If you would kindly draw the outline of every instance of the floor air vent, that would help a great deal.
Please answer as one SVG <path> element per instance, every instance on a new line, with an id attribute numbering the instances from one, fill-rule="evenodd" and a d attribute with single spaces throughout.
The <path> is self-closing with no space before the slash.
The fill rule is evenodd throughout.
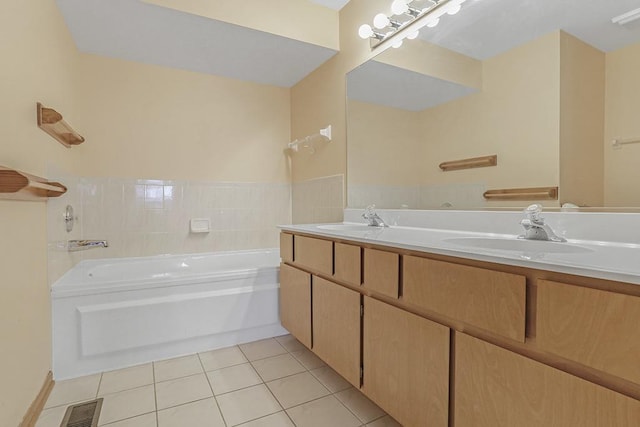
<path id="1" fill-rule="evenodd" d="M 99 399 L 74 405 L 68 407 L 60 427 L 95 427 L 98 425 L 98 421 L 103 401 L 103 397 Z"/>

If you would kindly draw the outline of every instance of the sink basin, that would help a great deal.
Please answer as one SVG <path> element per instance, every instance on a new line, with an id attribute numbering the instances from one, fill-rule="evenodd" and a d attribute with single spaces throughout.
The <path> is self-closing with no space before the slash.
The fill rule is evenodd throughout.
<path id="1" fill-rule="evenodd" d="M 365 224 L 327 224 L 325 225 L 318 225 L 317 227 L 318 229 L 335 231 L 352 232 L 356 231 L 357 232 L 367 232 L 379 230 L 383 229 L 380 227 L 375 227 L 369 226 Z"/>
<path id="2" fill-rule="evenodd" d="M 497 250 L 536 253 L 586 253 L 593 252 L 593 249 L 564 242 L 554 242 L 534 240 L 495 238 L 471 237 L 462 237 L 460 238 L 452 238 L 444 239 L 443 241 L 461 246 Z"/>

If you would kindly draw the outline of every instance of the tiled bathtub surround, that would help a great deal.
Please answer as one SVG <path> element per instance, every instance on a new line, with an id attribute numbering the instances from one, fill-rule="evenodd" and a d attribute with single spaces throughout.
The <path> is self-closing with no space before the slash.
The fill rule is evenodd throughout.
<path id="1" fill-rule="evenodd" d="M 70 189 L 64 197 L 50 200 L 48 206 L 49 276 L 51 284 L 81 259 L 146 256 L 170 253 L 191 253 L 278 247 L 278 225 L 291 223 L 291 185 L 285 184 L 209 182 L 64 177 L 59 179 Z M 109 248 L 99 248 L 69 254 L 63 244 L 70 239 L 105 239 L 109 241 Z M 210 218 L 212 232 L 199 234 L 190 233 L 188 221 L 193 218 Z M 66 204 L 72 205 L 78 218 L 74 231 L 67 233 L 64 227 L 63 214 Z"/>
<path id="2" fill-rule="evenodd" d="M 292 215 L 293 223 L 297 224 L 308 223 L 341 222 L 343 217 L 344 199 L 344 175 L 335 175 L 294 183 L 292 186 Z"/>

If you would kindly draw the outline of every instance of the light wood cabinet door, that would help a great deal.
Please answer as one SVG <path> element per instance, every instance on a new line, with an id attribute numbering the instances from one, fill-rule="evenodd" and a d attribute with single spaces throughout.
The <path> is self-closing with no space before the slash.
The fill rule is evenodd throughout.
<path id="1" fill-rule="evenodd" d="M 363 284 L 365 288 L 393 298 L 398 298 L 399 294 L 399 255 L 395 253 L 373 249 L 366 248 L 364 251 L 364 273 Z"/>
<path id="2" fill-rule="evenodd" d="M 525 342 L 526 288 L 526 280 L 524 276 L 411 256 L 405 256 L 403 263 L 403 300 L 407 303 L 415 305 L 486 330 L 520 342 Z"/>
<path id="3" fill-rule="evenodd" d="M 539 279 L 537 297 L 537 341 L 541 349 L 554 353 L 566 358 L 640 384 L 640 297 L 593 289 Z"/>
<path id="4" fill-rule="evenodd" d="M 454 426 L 459 427 L 549 427 L 637 427 L 640 423 L 640 401 L 628 397 L 483 341 L 461 333 L 455 333 L 455 346 Z"/>
<path id="5" fill-rule="evenodd" d="M 294 264 L 308 269 L 315 273 L 319 273 L 330 276 L 333 274 L 333 243 L 332 241 L 296 235 L 294 238 Z"/>
<path id="6" fill-rule="evenodd" d="M 313 276 L 312 280 L 313 310 L 313 351 L 337 372 L 356 387 L 360 388 L 360 341 L 361 335 L 360 294 L 341 286 L 320 278 Z"/>
<path id="7" fill-rule="evenodd" d="M 280 270 L 280 299 L 279 304 L 280 316 L 280 320 L 283 326 L 287 330 L 303 344 L 311 349 L 312 344 L 311 315 L 311 275 L 307 273 L 287 265 L 281 263 Z"/>
<path id="8" fill-rule="evenodd" d="M 450 330 L 446 327 L 365 296 L 364 307 L 363 348 L 363 392 L 405 427 L 444 427 L 448 425 L 449 385 L 449 352 Z"/>
<path id="9" fill-rule="evenodd" d="M 336 242 L 334 245 L 335 256 L 334 254 L 334 279 L 356 286 L 361 286 L 361 248 L 358 246 Z"/>

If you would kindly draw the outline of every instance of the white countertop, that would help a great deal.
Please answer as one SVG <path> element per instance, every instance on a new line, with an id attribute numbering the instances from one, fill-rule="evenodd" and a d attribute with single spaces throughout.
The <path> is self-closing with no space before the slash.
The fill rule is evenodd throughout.
<path id="1" fill-rule="evenodd" d="M 455 238 L 480 238 L 517 239 L 517 235 L 513 234 L 481 233 L 466 231 L 399 226 L 393 226 L 386 228 L 368 227 L 361 231 L 332 230 L 324 228 L 328 224 L 280 225 L 281 230 L 315 235 L 377 245 L 489 262 L 551 271 L 630 283 L 640 285 L 640 244 L 568 239 L 567 243 L 540 242 L 532 241 L 521 241 L 525 244 L 531 242 L 535 250 L 504 250 L 465 246 L 455 242 Z M 567 245 L 580 246 L 581 253 L 561 253 L 541 251 L 537 248 L 546 245 Z M 345 222 L 344 225 L 363 225 Z"/>

